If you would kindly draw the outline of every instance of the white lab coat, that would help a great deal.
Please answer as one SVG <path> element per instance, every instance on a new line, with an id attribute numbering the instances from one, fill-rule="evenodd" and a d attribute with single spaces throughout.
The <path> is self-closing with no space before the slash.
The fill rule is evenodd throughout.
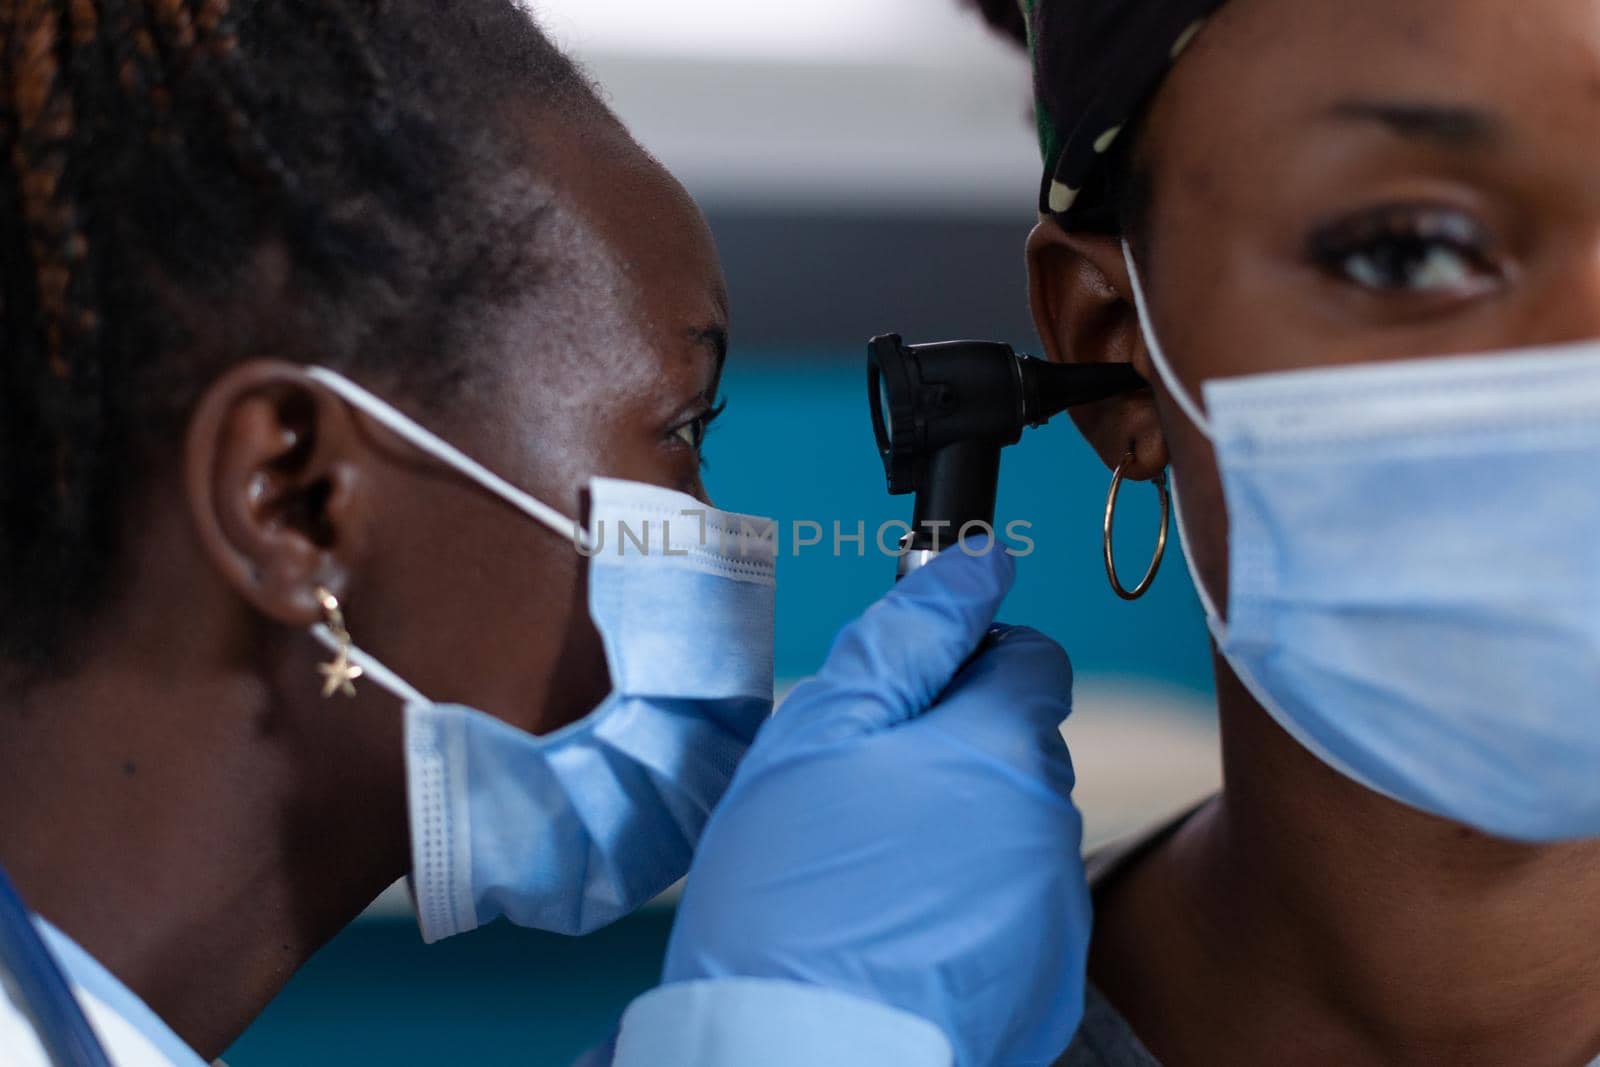
<path id="1" fill-rule="evenodd" d="M 179 1067 L 159 1050 L 151 1040 L 104 1002 L 76 985 L 74 990 L 92 1026 L 100 1037 L 109 1059 L 118 1067 Z M 11 997 L 11 990 L 6 989 L 7 996 L 0 1000 L 0 1062 L 7 1067 L 53 1067 L 29 1021 Z"/>

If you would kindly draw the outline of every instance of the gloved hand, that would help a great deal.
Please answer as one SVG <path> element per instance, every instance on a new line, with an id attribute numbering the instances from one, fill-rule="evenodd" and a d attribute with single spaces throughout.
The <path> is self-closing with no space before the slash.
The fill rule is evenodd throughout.
<path id="1" fill-rule="evenodd" d="M 1075 776 L 1058 728 L 1070 710 L 1071 668 L 1061 647 L 1031 629 L 990 627 L 994 613 L 1013 581 L 1013 561 L 998 547 L 975 559 L 953 548 L 912 575 L 840 633 L 820 674 L 797 687 L 761 731 L 704 833 L 686 885 L 666 958 L 664 982 L 742 976 L 809 982 L 892 1006 L 933 1021 L 951 1041 L 959 1067 L 1049 1063 L 1065 1049 L 1081 1017 L 1091 912 L 1080 852 L 1081 818 L 1070 798 Z"/>

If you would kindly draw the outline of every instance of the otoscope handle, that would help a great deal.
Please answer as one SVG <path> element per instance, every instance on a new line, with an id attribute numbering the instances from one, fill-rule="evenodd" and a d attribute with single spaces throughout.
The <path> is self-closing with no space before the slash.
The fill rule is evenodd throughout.
<path id="1" fill-rule="evenodd" d="M 940 551 L 956 544 L 964 528 L 973 523 L 982 523 L 992 538 L 1002 441 L 961 441 L 945 447 L 929 457 L 925 487 L 916 494 L 912 521 L 913 531 L 902 539 L 902 552 L 897 569 L 897 579 L 905 576 L 924 564 Z"/>

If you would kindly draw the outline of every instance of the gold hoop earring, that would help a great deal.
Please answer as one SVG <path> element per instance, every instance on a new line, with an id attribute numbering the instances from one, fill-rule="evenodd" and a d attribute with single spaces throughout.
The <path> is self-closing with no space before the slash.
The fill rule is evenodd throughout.
<path id="1" fill-rule="evenodd" d="M 318 665 L 317 671 L 324 677 L 322 696 L 329 699 L 337 692 L 353 698 L 357 694 L 353 682 L 364 674 L 363 668 L 351 661 L 349 654 L 353 643 L 345 623 L 339 600 L 328 588 L 318 585 L 315 593 L 323 614 L 324 625 L 336 641 L 337 647 L 333 660 Z"/>
<path id="2" fill-rule="evenodd" d="M 1132 592 L 1124 588 L 1118 577 L 1113 553 L 1113 532 L 1115 511 L 1126 468 L 1136 459 L 1131 451 L 1115 469 L 1106 504 L 1103 528 L 1103 550 L 1106 572 L 1112 588 L 1119 597 L 1127 601 L 1137 600 L 1148 592 L 1159 570 L 1164 557 L 1168 538 L 1170 515 L 1170 496 L 1165 469 L 1153 479 L 1161 502 L 1161 519 L 1159 535 L 1153 558 L 1144 577 Z"/>

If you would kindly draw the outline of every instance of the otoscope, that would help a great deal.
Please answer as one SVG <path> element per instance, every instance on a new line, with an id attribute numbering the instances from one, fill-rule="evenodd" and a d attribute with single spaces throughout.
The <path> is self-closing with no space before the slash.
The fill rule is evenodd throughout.
<path id="1" fill-rule="evenodd" d="M 911 533 L 901 539 L 897 580 L 920 567 L 978 523 L 992 536 L 1001 449 L 1018 442 L 1024 429 L 1039 426 L 1066 409 L 1144 388 L 1147 383 L 1129 364 L 1058 364 L 1017 353 L 1005 342 L 961 341 L 906 345 L 898 334 L 873 338 L 868 347 L 868 391 L 874 430 L 892 496 L 915 493 Z"/>

